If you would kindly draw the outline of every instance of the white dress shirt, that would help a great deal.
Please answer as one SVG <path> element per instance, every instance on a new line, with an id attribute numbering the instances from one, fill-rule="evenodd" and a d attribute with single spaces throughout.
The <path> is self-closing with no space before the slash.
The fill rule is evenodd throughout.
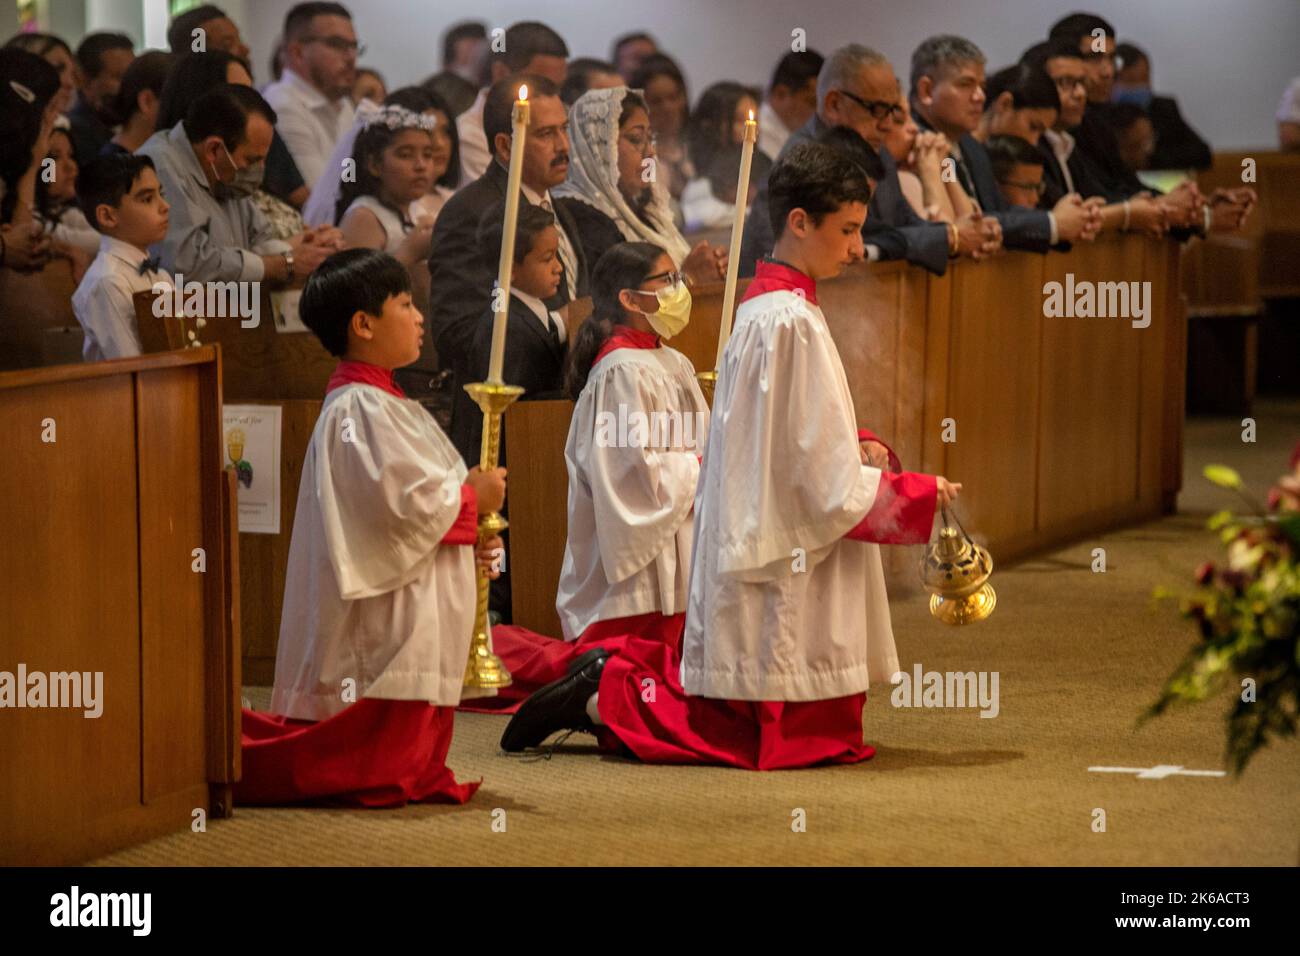
<path id="1" fill-rule="evenodd" d="M 758 125 L 758 149 L 770 158 L 775 160 L 791 134 L 791 130 L 786 127 L 768 100 L 765 99 L 760 106 L 757 117 Z"/>
<path id="2" fill-rule="evenodd" d="M 276 128 L 289 150 L 307 186 L 313 188 L 324 172 L 337 142 L 351 127 L 355 111 L 347 95 L 333 102 L 292 70 L 286 67 L 280 80 L 268 86 L 264 95 L 277 114 Z"/>
<path id="3" fill-rule="evenodd" d="M 553 327 L 557 329 L 560 342 L 565 342 L 567 338 L 567 330 L 564 322 L 556 312 L 548 309 L 543 301 L 511 285 L 511 295 L 530 309 L 543 325 L 549 329 Z"/>
<path id="4" fill-rule="evenodd" d="M 83 359 L 88 362 L 141 355 L 133 297 L 138 292 L 151 291 L 158 282 L 173 289 L 172 277 L 162 268 L 141 272 L 140 268 L 147 258 L 147 253 L 135 246 L 108 236 L 102 236 L 98 252 L 72 297 L 73 311 L 84 332 Z"/>
<path id="5" fill-rule="evenodd" d="M 463 186 L 479 178 L 486 172 L 491 156 L 486 140 L 483 124 L 483 114 L 488 88 L 484 87 L 479 92 L 471 106 L 456 118 L 461 171 L 460 185 Z"/>
<path id="6" fill-rule="evenodd" d="M 159 130 L 136 152 L 151 157 L 170 208 L 169 227 L 165 240 L 153 249 L 167 270 L 194 281 L 261 281 L 265 271 L 261 256 L 284 253 L 290 249 L 289 243 L 276 238 L 272 226 L 251 197 L 217 199 L 185 133 L 183 120 L 170 130 Z"/>
<path id="7" fill-rule="evenodd" d="M 1068 165 L 1068 160 L 1073 151 L 1075 144 L 1073 136 L 1065 131 L 1045 130 L 1044 135 L 1057 161 L 1064 178 L 1068 192 L 1074 192 L 1075 188 Z"/>

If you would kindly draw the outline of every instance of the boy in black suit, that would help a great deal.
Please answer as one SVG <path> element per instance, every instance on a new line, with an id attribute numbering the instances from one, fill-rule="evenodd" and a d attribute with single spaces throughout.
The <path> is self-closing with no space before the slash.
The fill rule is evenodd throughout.
<path id="1" fill-rule="evenodd" d="M 562 316 L 546 306 L 565 278 L 559 252 L 559 236 L 554 215 L 540 206 L 521 202 L 518 211 L 502 373 L 503 382 L 525 388 L 521 400 L 562 398 L 563 376 L 568 347 L 567 332 Z M 477 318 L 469 337 L 464 379 L 455 381 L 450 438 L 470 468 L 479 463 L 482 432 L 482 412 L 462 387 L 467 383 L 487 380 L 494 318 L 492 301 Z M 478 227 L 477 248 L 482 263 L 493 272 L 497 269 L 503 236 L 504 202 L 488 210 Z M 503 621 L 510 621 L 508 566 L 492 584 L 491 607 L 501 613 Z M 500 463 L 505 466 L 505 422 L 503 418 Z"/>
<path id="2" fill-rule="evenodd" d="M 428 323 L 443 369 L 450 368 L 459 381 L 470 381 L 467 364 L 476 321 L 490 301 L 497 265 L 494 252 L 490 263 L 477 253 L 477 233 L 485 212 L 504 203 L 512 148 L 512 111 L 521 84 L 527 84 L 530 106 L 529 127 L 525 138 L 520 207 L 534 205 L 555 210 L 560 243 L 559 254 L 566 273 L 547 303 L 553 310 L 587 294 L 587 266 L 576 223 L 567 211 L 552 204 L 550 190 L 566 180 L 569 164 L 567 113 L 553 82 L 537 74 L 521 74 L 504 78 L 493 85 L 484 103 L 483 126 L 493 158 L 483 176 L 459 190 L 441 210 L 434 228 L 429 263 L 431 278 L 431 304 Z"/>

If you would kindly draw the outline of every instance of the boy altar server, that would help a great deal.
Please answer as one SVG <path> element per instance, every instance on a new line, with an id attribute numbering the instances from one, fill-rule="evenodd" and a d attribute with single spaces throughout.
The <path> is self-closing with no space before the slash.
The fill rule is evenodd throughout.
<path id="1" fill-rule="evenodd" d="M 846 376 L 817 300 L 816 284 L 864 255 L 860 233 L 871 191 L 865 172 L 826 145 L 799 145 L 774 169 L 769 184 L 769 211 L 778 236 L 773 257 L 762 262 L 740 308 L 720 367 L 698 494 L 686 625 L 680 657 L 667 645 L 630 641 L 614 655 L 597 655 L 566 677 L 540 690 L 521 706 L 506 736 L 516 749 L 537 744 L 556 729 L 595 730 L 604 747 L 623 747 L 645 762 L 714 763 L 761 770 L 868 759 L 875 749 L 863 743 L 862 713 L 869 682 L 888 680 L 898 668 L 877 544 L 927 541 L 936 508 L 953 500 L 961 487 L 940 477 L 900 472 L 897 457 L 871 433 L 857 428 Z"/>
<path id="2" fill-rule="evenodd" d="M 393 370 L 419 359 L 424 320 L 412 303 L 409 273 L 393 256 L 368 248 L 332 254 L 308 279 L 299 307 L 304 322 L 341 361 L 333 375 L 304 462 L 287 572 L 271 716 L 243 711 L 243 776 L 235 798 L 248 804 L 323 801 L 368 806 L 391 806 L 413 801 L 466 802 L 479 785 L 458 783 L 445 763 L 468 657 L 475 610 L 476 513 L 500 509 L 505 496 L 504 468 L 488 474 L 466 469 L 454 447 L 428 413 L 394 384 Z M 489 541 L 477 558 L 487 566 L 500 539 Z"/>

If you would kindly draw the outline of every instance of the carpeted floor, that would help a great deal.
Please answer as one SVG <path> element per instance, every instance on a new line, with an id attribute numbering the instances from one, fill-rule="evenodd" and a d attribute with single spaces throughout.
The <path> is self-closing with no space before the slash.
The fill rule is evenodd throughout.
<path id="1" fill-rule="evenodd" d="M 1089 766 L 1223 770 L 1223 707 L 1216 703 L 1180 711 L 1136 730 L 1134 721 L 1194 639 L 1172 606 L 1152 606 L 1155 585 L 1184 586 L 1196 564 L 1219 554 L 1203 518 L 1231 501 L 1199 476 L 1206 462 L 1232 464 L 1261 496 L 1280 473 L 1300 433 L 1300 403 L 1260 403 L 1258 443 L 1242 445 L 1238 420 L 1194 419 L 1187 428 L 1186 479 L 1178 516 L 1086 541 L 1034 561 L 997 571 L 998 613 L 977 627 L 947 628 L 928 618 L 923 594 L 892 604 L 902 667 L 920 663 L 926 671 L 998 671 L 1000 698 L 997 718 L 982 719 L 976 709 L 904 709 L 891 706 L 888 686 L 873 690 L 866 714 L 867 739 L 879 747 L 878 757 L 858 766 L 760 774 L 725 769 L 656 767 L 596 755 L 591 738 L 576 736 L 547 759 L 506 757 L 496 749 L 505 718 L 459 714 L 449 763 L 462 779 L 483 777 L 483 788 L 466 807 L 414 806 L 395 811 L 238 809 L 233 819 L 211 822 L 206 833 L 178 833 L 96 861 L 116 865 L 890 864 L 905 865 L 1294 865 L 1300 862 L 1300 744 L 1278 744 L 1258 756 L 1241 779 L 1177 775 L 1156 779 L 1088 771 Z M 1091 550 L 1100 545 L 1107 551 L 1107 573 L 1091 572 Z M 255 706 L 266 706 L 267 689 L 246 689 Z M 1092 830 L 1097 808 L 1105 812 L 1105 833 Z M 807 830 L 793 832 L 799 809 Z"/>

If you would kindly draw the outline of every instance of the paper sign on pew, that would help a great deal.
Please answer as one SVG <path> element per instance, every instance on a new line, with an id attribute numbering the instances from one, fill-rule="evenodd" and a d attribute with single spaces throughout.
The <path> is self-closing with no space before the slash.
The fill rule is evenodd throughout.
<path id="1" fill-rule="evenodd" d="M 228 405 L 223 405 L 223 462 L 236 470 L 237 482 L 239 533 L 280 533 L 280 485 L 281 407 L 277 405 Z"/>

